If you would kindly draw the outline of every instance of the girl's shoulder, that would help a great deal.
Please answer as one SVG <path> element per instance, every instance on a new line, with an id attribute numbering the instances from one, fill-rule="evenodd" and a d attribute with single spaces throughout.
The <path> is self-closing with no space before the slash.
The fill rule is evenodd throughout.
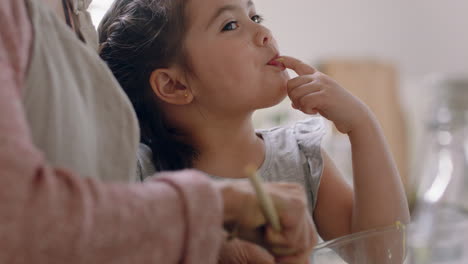
<path id="1" fill-rule="evenodd" d="M 146 145 L 142 143 L 140 143 L 138 147 L 137 156 L 137 177 L 140 181 L 144 181 L 147 177 L 151 176 L 156 172 L 155 167 L 153 163 L 152 156 L 152 152 L 149 146 Z"/>
<path id="2" fill-rule="evenodd" d="M 272 178 L 282 177 L 291 173 L 286 172 L 295 172 L 291 174 L 301 175 L 309 172 L 303 171 L 303 164 L 308 163 L 315 164 L 312 167 L 313 170 L 321 170 L 322 157 L 321 150 L 322 141 L 327 131 L 326 123 L 322 117 L 314 117 L 300 121 L 288 126 L 276 127 L 269 129 L 265 129 L 257 130 L 257 134 L 263 138 L 265 146 L 265 159 L 260 171 L 267 174 L 278 173 L 278 175 Z"/>
<path id="3" fill-rule="evenodd" d="M 311 213 L 314 210 L 317 198 L 318 189 L 323 169 L 323 162 L 321 150 L 321 146 L 322 140 L 327 131 L 327 127 L 325 121 L 322 117 L 314 117 L 297 122 L 292 125 L 259 130 L 256 132 L 264 138 L 265 148 L 265 160 L 259 172 L 266 181 L 281 181 L 298 183 L 305 188 L 308 197 Z"/>
<path id="4" fill-rule="evenodd" d="M 261 135 L 266 144 L 272 144 L 280 146 L 284 148 L 291 144 L 307 151 L 308 148 L 316 146 L 320 146 L 322 139 L 326 133 L 326 125 L 323 117 L 316 116 L 304 120 L 298 121 L 291 125 L 285 126 L 279 126 L 267 129 L 261 129 L 257 130 L 257 134 Z"/>
<path id="5" fill-rule="evenodd" d="M 295 130 L 300 129 L 298 130 L 306 132 L 308 133 L 313 131 L 317 131 L 321 130 L 325 128 L 325 125 L 324 118 L 320 116 L 314 116 L 309 118 L 302 120 L 297 121 L 289 125 L 277 126 L 271 128 L 263 129 L 257 129 L 257 132 L 264 133 L 277 133 L 281 131 L 288 130 Z"/>

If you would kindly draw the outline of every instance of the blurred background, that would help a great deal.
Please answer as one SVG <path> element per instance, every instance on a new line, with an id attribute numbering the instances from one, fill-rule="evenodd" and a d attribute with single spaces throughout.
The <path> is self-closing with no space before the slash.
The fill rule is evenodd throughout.
<path id="1" fill-rule="evenodd" d="M 302 0 L 255 0 L 257 12 L 265 17 L 265 25 L 272 31 L 280 46 L 282 54 L 297 57 L 309 63 L 334 78 L 346 88 L 366 102 L 376 114 L 381 123 L 401 173 L 406 188 L 411 197 L 419 175 L 423 153 L 425 131 L 424 124 L 431 94 L 424 80 L 435 74 L 468 74 L 468 1 L 462 0 L 390 0 L 330 0 L 324 1 Z M 336 132 L 333 126 L 329 124 L 329 132 L 323 143 L 324 148 L 328 151 L 348 180 L 352 180 L 349 142 L 346 137 Z M 307 117 L 290 107 L 288 100 L 275 107 L 259 111 L 255 116 L 256 127 L 262 128 L 287 124 Z M 91 15 L 96 26 L 113 0 L 94 0 L 90 8 Z"/>

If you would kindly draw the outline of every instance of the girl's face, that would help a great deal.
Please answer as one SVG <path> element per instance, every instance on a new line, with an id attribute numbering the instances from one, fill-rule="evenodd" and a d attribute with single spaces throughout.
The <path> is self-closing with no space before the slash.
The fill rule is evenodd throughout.
<path id="1" fill-rule="evenodd" d="M 249 0 L 191 0 L 186 8 L 188 19 L 188 29 L 185 41 L 185 47 L 193 73 L 189 83 L 195 97 L 196 103 L 207 110 L 225 114 L 235 114 L 272 106 L 280 102 L 286 96 L 286 84 L 289 77 L 285 69 L 267 64 L 280 54 L 275 40 L 268 29 L 261 25 L 262 17 L 257 14 L 253 3 Z"/>

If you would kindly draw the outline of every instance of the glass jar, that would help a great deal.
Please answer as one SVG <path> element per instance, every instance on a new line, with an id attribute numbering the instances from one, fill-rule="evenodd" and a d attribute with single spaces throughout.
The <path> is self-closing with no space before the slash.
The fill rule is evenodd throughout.
<path id="1" fill-rule="evenodd" d="M 422 163 L 422 175 L 412 222 L 409 233 L 409 264 L 468 264 L 468 76 L 464 77 L 439 78 L 431 83 L 435 97 L 431 105 L 430 117 L 428 120 L 426 129 L 429 136 L 426 145 L 425 157 Z"/>

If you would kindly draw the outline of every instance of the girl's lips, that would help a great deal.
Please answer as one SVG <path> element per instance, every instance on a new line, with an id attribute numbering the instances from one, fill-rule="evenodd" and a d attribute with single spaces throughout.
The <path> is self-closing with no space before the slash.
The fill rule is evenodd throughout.
<path id="1" fill-rule="evenodd" d="M 277 56 L 278 57 L 276 57 L 268 62 L 267 64 L 271 66 L 274 66 L 285 69 L 286 68 L 282 61 L 285 60 L 281 58 Z"/>

